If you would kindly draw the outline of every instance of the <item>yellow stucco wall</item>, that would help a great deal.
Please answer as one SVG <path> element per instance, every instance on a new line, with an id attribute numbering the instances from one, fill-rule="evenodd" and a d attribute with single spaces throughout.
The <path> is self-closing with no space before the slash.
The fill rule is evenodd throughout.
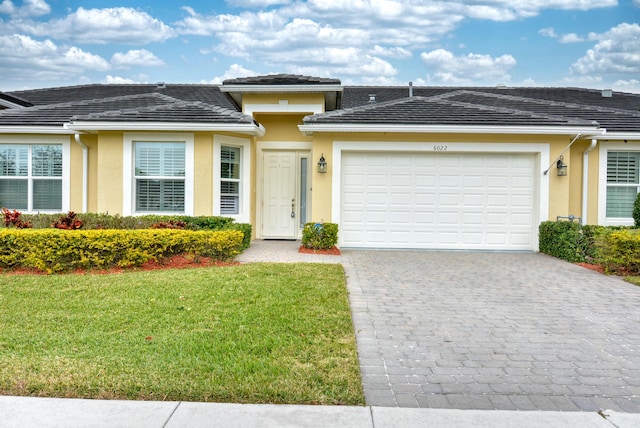
<path id="1" fill-rule="evenodd" d="M 96 151 L 96 169 L 91 171 L 95 173 L 96 187 L 96 191 L 91 194 L 90 201 L 95 198 L 95 203 L 90 205 L 95 205 L 96 211 L 100 213 L 118 214 L 122 214 L 123 210 L 123 132 L 100 132 L 98 138 Z"/>
<path id="2" fill-rule="evenodd" d="M 208 133 L 198 132 L 194 136 L 194 215 L 211 215 L 213 206 L 213 170 L 212 166 L 213 160 L 213 137 L 212 133 Z"/>

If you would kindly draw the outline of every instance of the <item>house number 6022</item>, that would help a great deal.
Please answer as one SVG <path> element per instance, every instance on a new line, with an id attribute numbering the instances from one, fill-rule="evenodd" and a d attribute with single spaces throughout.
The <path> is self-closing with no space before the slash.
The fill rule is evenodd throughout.
<path id="1" fill-rule="evenodd" d="M 434 145 L 433 148 L 434 151 L 445 151 L 447 150 L 447 146 L 445 145 Z"/>

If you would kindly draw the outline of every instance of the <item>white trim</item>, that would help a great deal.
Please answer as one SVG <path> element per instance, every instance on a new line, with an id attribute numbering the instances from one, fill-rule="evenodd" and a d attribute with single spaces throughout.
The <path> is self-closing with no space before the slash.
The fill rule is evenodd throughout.
<path id="1" fill-rule="evenodd" d="M 606 212 L 607 188 L 607 159 L 609 151 L 640 152 L 640 145 L 621 142 L 616 141 L 612 143 L 601 141 L 599 149 L 598 189 L 598 224 L 606 226 L 634 226 L 634 221 L 632 217 L 626 218 L 606 218 Z"/>
<path id="2" fill-rule="evenodd" d="M 440 150 L 435 149 L 445 147 L 444 153 L 529 153 L 537 155 L 537 162 L 538 176 L 536 202 L 539 208 L 537 215 L 538 219 L 533 220 L 535 225 L 548 220 L 549 210 L 549 176 L 544 174 L 543 165 L 549 164 L 550 152 L 550 146 L 546 143 L 455 143 L 445 142 L 441 143 L 387 142 L 362 142 L 334 141 L 332 155 L 333 171 L 332 178 L 332 222 L 340 225 L 341 217 L 341 178 L 342 174 L 341 165 L 342 153 L 346 151 L 353 152 L 377 152 L 384 151 L 392 153 L 397 152 L 417 152 L 428 153 Z M 538 237 L 537 230 L 531 232 L 534 238 L 533 249 L 538 250 Z"/>
<path id="3" fill-rule="evenodd" d="M 0 105 L 7 107 L 5 108 L 14 109 L 19 109 L 28 108 L 28 106 L 25 106 L 20 104 L 14 103 L 8 100 L 1 98 L 0 99 Z"/>
<path id="4" fill-rule="evenodd" d="M 220 92 L 255 93 L 315 93 L 338 92 L 343 92 L 343 86 L 336 84 L 304 85 L 273 85 L 233 84 L 228 85 L 220 85 Z"/>
<path id="5" fill-rule="evenodd" d="M 252 115 L 255 113 L 297 113 L 318 114 L 324 111 L 324 104 L 294 104 L 281 102 L 277 104 L 273 103 L 267 104 L 245 104 L 243 107 L 243 114 Z"/>
<path id="6" fill-rule="evenodd" d="M 71 173 L 71 144 L 70 140 L 67 136 L 57 135 L 15 135 L 11 136 L 5 135 L 0 135 L 0 144 L 33 145 L 62 145 L 62 195 L 61 208 L 60 212 L 66 212 L 70 211 L 71 187 L 70 179 Z M 57 211 L 43 211 L 45 210 L 31 211 L 28 210 L 24 213 L 45 212 L 59 212 Z M 30 190 L 29 196 L 33 196 Z M 29 176 L 30 182 L 33 177 Z M 28 204 L 31 206 L 31 199 Z"/>
<path id="7" fill-rule="evenodd" d="M 179 122 L 111 122 L 88 121 L 84 122 L 74 122 L 63 125 L 68 129 L 78 132 L 83 131 L 107 131 L 111 130 L 126 131 L 165 131 L 188 132 L 204 131 L 225 132 L 232 132 L 246 134 L 254 136 L 263 136 L 265 132 L 264 126 L 257 124 L 231 124 L 209 123 Z"/>
<path id="8" fill-rule="evenodd" d="M 185 204 L 184 215 L 192 216 L 194 212 L 194 135 L 191 133 L 159 133 L 137 132 L 125 132 L 123 136 L 123 175 L 122 179 L 123 193 L 123 216 L 151 214 L 149 213 L 136 213 L 134 207 L 135 207 L 134 182 L 134 162 L 133 143 L 137 141 L 146 142 L 185 142 Z M 166 214 L 160 212 L 156 214 Z"/>
<path id="9" fill-rule="evenodd" d="M 304 124 L 298 126 L 299 130 L 307 135 L 317 132 L 351 132 L 356 133 L 377 132 L 400 133 L 473 133 L 496 134 L 519 134 L 550 135 L 573 135 L 580 134 L 585 138 L 596 135 L 604 134 L 604 130 L 593 127 L 588 128 L 564 126 L 483 126 L 451 125 L 419 125 L 397 124 Z"/>
<path id="10" fill-rule="evenodd" d="M 240 147 L 241 176 L 240 181 L 239 213 L 235 215 L 224 214 L 225 217 L 230 217 L 239 223 L 250 223 L 251 194 L 250 189 L 252 164 L 251 159 L 251 140 L 247 139 L 215 134 L 213 137 L 214 148 L 213 153 L 213 215 L 220 216 L 220 191 L 221 181 L 220 177 L 221 171 L 220 166 L 221 150 L 221 146 Z"/>
<path id="11" fill-rule="evenodd" d="M 43 134 L 66 135 L 72 135 L 76 133 L 76 131 L 72 131 L 63 127 L 47 126 L 0 126 L 0 134 Z"/>
<path id="12" fill-rule="evenodd" d="M 606 142 L 608 140 L 618 141 L 622 141 L 626 140 L 629 142 L 631 141 L 640 142 L 640 133 L 628 132 L 620 133 L 612 132 L 608 132 L 601 135 L 594 137 L 595 139 Z"/>

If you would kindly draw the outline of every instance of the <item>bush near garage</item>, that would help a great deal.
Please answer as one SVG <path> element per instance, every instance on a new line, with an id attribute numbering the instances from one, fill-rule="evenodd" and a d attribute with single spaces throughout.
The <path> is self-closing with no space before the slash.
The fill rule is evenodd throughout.
<path id="1" fill-rule="evenodd" d="M 184 254 L 197 258 L 206 257 L 223 261 L 231 259 L 242 251 L 243 243 L 243 232 L 236 230 L 212 231 L 200 231 L 165 229 L 123 230 L 80 230 L 40 229 L 2 229 L 0 233 L 0 268 L 8 269 L 25 268 L 45 272 L 50 274 L 78 269 L 107 269 L 115 267 L 132 267 L 139 266 L 151 260 L 160 262 L 164 259 L 175 255 Z"/>
<path id="2" fill-rule="evenodd" d="M 318 250 L 325 250 L 333 248 L 338 243 L 338 225 L 334 223 L 324 223 L 305 223 L 302 234 L 302 247 Z"/>
<path id="3" fill-rule="evenodd" d="M 566 221 L 548 222 L 540 223 L 539 232 L 539 248 L 540 252 L 574 263 L 587 263 L 601 265 L 608 273 L 631 274 L 640 274 L 640 229 L 616 226 L 580 225 L 582 224 Z"/>

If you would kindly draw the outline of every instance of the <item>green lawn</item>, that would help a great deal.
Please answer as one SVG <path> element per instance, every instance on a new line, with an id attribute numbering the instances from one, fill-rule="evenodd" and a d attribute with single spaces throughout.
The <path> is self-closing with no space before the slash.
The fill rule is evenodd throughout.
<path id="1" fill-rule="evenodd" d="M 248 264 L 240 266 L 122 273 L 109 275 L 0 275 L 0 395 L 17 395 L 118 399 L 208 401 L 247 403 L 299 403 L 363 405 L 364 401 L 343 269 L 338 265 L 314 264 Z"/>

